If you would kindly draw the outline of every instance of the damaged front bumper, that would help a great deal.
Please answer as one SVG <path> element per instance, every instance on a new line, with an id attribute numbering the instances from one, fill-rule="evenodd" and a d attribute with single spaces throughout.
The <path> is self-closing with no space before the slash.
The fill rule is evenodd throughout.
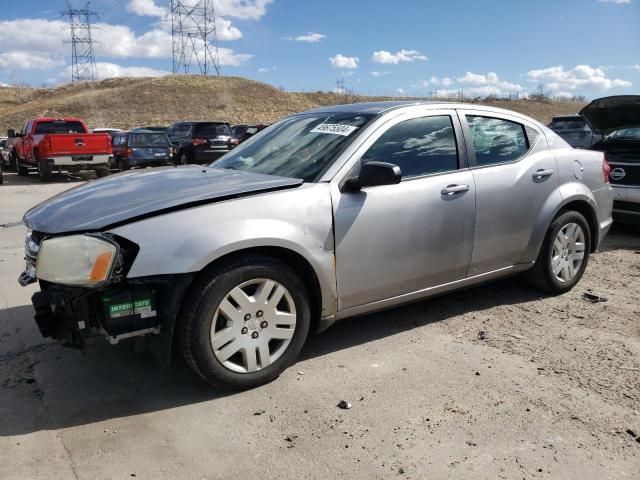
<path id="1" fill-rule="evenodd" d="M 134 337 L 144 337 L 149 349 L 153 351 L 161 364 L 168 364 L 170 360 L 173 331 L 180 304 L 188 286 L 191 282 L 191 275 L 164 275 L 126 280 L 117 284 L 95 289 L 62 286 L 41 281 L 41 290 L 32 296 L 36 322 L 40 331 L 44 337 L 55 339 L 67 346 L 82 348 L 87 338 L 97 335 L 101 335 L 112 344 Z"/>

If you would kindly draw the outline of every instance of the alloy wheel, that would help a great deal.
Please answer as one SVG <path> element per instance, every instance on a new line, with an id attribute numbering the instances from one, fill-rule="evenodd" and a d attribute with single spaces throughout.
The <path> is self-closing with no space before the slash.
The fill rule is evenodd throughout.
<path id="1" fill-rule="evenodd" d="M 296 328 L 296 308 L 292 296 L 285 286 L 271 279 L 259 278 L 241 283 L 226 294 L 214 313 L 210 336 L 211 344 L 215 357 L 225 368 L 238 373 L 249 373 L 264 369 L 278 360 L 290 344 Z"/>
<path id="2" fill-rule="evenodd" d="M 559 230 L 553 245 L 551 260 L 552 271 L 557 281 L 561 283 L 569 282 L 576 276 L 580 269 L 584 260 L 585 250 L 585 234 L 581 226 L 575 223 L 569 223 Z"/>

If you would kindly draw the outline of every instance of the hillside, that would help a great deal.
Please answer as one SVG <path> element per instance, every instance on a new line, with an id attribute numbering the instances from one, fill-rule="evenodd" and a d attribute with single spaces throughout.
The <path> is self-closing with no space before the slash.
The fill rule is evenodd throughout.
<path id="1" fill-rule="evenodd" d="M 128 128 L 143 125 L 167 125 L 179 120 L 222 120 L 234 123 L 270 123 L 286 115 L 323 105 L 361 101 L 384 100 L 390 99 L 328 93 L 288 93 L 263 83 L 236 77 L 169 76 L 156 78 L 122 78 L 105 80 L 95 83 L 92 88 L 89 84 L 67 84 L 52 88 L 0 88 L 0 132 L 4 133 L 7 128 L 20 128 L 25 120 L 41 116 L 62 117 L 82 117 L 92 127 L 105 127 Z M 583 104 L 572 102 L 544 102 L 529 100 L 489 100 L 479 102 L 510 109 L 527 114 L 547 123 L 553 115 L 577 112 Z"/>

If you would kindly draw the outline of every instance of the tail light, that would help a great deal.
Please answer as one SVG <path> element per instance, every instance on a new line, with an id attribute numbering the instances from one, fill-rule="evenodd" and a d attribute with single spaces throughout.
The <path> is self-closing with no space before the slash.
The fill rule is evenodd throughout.
<path id="1" fill-rule="evenodd" d="M 126 157 L 129 158 L 132 154 L 132 150 L 131 148 L 127 148 L 125 154 L 126 152 Z"/>
<path id="2" fill-rule="evenodd" d="M 605 155 L 602 166 L 603 170 L 604 182 L 608 184 L 609 182 L 610 184 L 610 176 L 611 168 L 606 156 L 607 155 Z"/>
<path id="3" fill-rule="evenodd" d="M 202 145 L 207 143 L 207 139 L 195 138 L 193 139 L 192 140 L 192 145 L 195 146 Z"/>

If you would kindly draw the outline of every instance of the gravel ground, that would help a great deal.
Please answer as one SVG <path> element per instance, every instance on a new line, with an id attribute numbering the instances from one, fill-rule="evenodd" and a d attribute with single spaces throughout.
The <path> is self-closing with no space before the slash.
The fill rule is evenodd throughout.
<path id="1" fill-rule="evenodd" d="M 366 317 L 348 320 L 309 340 L 300 361 L 272 384 L 246 392 L 228 393 L 208 388 L 180 360 L 161 370 L 149 354 L 95 339 L 84 353 L 42 340 L 34 324 L 29 299 L 36 287 L 20 288 L 15 280 L 22 267 L 24 227 L 15 224 L 27 208 L 77 182 L 64 177 L 46 186 L 8 174 L 0 192 L 0 260 L 0 479 L 179 478 L 470 478 L 631 479 L 640 473 L 640 228 L 615 226 L 598 253 L 593 255 L 584 277 L 574 290 L 557 298 L 541 295 L 514 278 Z M 581 297 L 587 290 L 607 298 L 606 302 L 592 304 Z M 337 408 L 339 400 L 349 401 L 351 409 Z"/>

